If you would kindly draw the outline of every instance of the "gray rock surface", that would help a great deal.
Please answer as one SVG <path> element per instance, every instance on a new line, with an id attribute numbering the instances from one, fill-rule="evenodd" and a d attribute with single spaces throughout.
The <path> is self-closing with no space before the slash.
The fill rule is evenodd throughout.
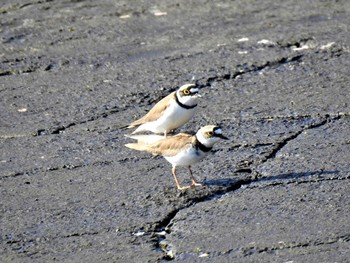
<path id="1" fill-rule="evenodd" d="M 2 101 L 0 105 L 0 213 L 0 262 L 164 262 L 169 260 L 183 262 L 350 262 L 350 221 L 349 217 L 350 177 L 350 87 L 350 2 L 345 0 L 335 1 L 177 1 L 27 1 L 5 1 L 1 4 L 0 89 Z M 204 86 L 198 112 L 193 119 L 179 131 L 196 131 L 201 125 L 219 123 L 230 141 L 216 145 L 212 155 L 193 168 L 195 177 L 206 183 L 207 187 L 178 191 L 171 175 L 171 166 L 164 159 L 124 148 L 124 144 L 131 141 L 124 137 L 129 131 L 121 128 L 148 111 L 154 103 L 181 85 L 194 81 Z M 179 169 L 179 179 L 185 184 L 189 180 L 185 169 Z"/>

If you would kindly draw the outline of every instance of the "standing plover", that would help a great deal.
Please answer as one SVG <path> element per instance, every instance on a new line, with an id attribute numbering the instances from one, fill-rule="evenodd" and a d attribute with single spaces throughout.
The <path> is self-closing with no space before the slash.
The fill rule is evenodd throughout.
<path id="1" fill-rule="evenodd" d="M 178 90 L 173 92 L 158 102 L 146 115 L 130 124 L 127 128 L 131 128 L 138 127 L 132 134 L 133 134 L 145 131 L 149 131 L 155 133 L 164 133 L 165 137 L 169 132 L 178 128 L 182 126 L 192 118 L 195 112 L 197 104 L 197 100 L 200 96 L 198 93 L 198 87 L 194 84 L 186 84 L 181 86 Z"/>
<path id="2" fill-rule="evenodd" d="M 147 140 L 140 140 L 136 143 L 126 144 L 125 146 L 132 149 L 149 152 L 155 155 L 162 155 L 166 160 L 172 164 L 172 172 L 178 189 L 181 190 L 196 186 L 200 186 L 201 184 L 196 182 L 191 171 L 191 165 L 203 159 L 210 151 L 215 143 L 221 139 L 229 139 L 223 135 L 220 127 L 213 125 L 201 127 L 194 136 L 188 134 L 182 133 L 157 140 L 155 142 L 147 143 Z M 189 186 L 181 187 L 176 175 L 176 168 L 179 166 L 187 166 L 193 183 Z"/>

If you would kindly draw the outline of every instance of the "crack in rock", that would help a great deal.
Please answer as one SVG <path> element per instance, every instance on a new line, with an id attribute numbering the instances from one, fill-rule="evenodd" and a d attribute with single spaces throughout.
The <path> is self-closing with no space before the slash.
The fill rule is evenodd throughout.
<path id="1" fill-rule="evenodd" d="M 71 164 L 65 164 L 61 166 L 43 168 L 45 167 L 40 168 L 36 168 L 26 171 L 17 172 L 6 175 L 0 177 L 0 180 L 4 179 L 13 178 L 15 177 L 27 175 L 27 176 L 42 172 L 47 172 L 61 170 L 71 170 L 89 166 L 94 166 L 109 165 L 113 163 L 113 161 L 98 161 L 91 163 Z"/>
<path id="2" fill-rule="evenodd" d="M 336 171 L 319 171 L 302 173 L 290 174 L 283 175 L 272 178 L 264 177 L 259 179 L 251 183 L 252 184 L 242 186 L 242 189 L 249 188 L 249 189 L 258 188 L 264 188 L 271 187 L 279 185 L 298 184 L 315 183 L 327 181 L 341 181 L 350 179 L 350 174 L 342 177 L 338 177 L 339 171 L 335 170 Z M 333 175 L 335 176 L 325 178 L 321 175 Z M 297 180 L 300 178 L 305 178 L 302 180 Z M 305 179 L 306 176 L 310 177 Z"/>
<path id="3" fill-rule="evenodd" d="M 337 120 L 341 118 L 341 116 L 337 116 L 331 117 L 327 115 L 324 120 L 314 124 L 311 124 L 307 126 L 299 131 L 296 132 L 283 140 L 277 142 L 270 153 L 264 156 L 258 163 L 258 165 L 262 164 L 266 162 L 271 159 L 274 159 L 278 153 L 279 152 L 291 141 L 295 139 L 301 134 L 307 130 L 318 128 L 324 125 L 333 120 Z"/>
<path id="4" fill-rule="evenodd" d="M 201 196 L 201 195 L 194 197 L 190 197 L 183 203 L 175 208 L 160 220 L 156 222 L 153 228 L 152 242 L 154 243 L 154 247 L 163 251 L 163 260 L 171 260 L 175 258 L 176 250 L 174 246 L 166 241 L 166 235 L 158 235 L 155 233 L 164 231 L 168 234 L 171 233 L 171 228 L 173 220 L 181 210 L 188 208 L 197 203 L 213 200 L 213 198 L 217 198 L 225 194 L 235 191 L 240 188 L 248 187 L 256 182 L 263 181 L 264 178 L 261 179 L 258 173 L 252 168 L 248 168 L 243 171 L 253 174 L 251 178 L 244 180 L 240 180 L 230 184 L 229 186 L 220 188 Z M 332 116 L 327 115 L 322 121 L 309 125 L 285 139 L 277 143 L 273 150 L 261 160 L 259 164 L 263 163 L 275 157 L 278 152 L 289 142 L 297 137 L 306 130 L 318 128 L 330 121 L 339 119 L 342 116 Z M 253 249 L 263 252 L 267 249 L 255 249 Z M 327 178 L 327 180 L 334 180 L 337 178 Z M 322 170 L 316 174 L 325 173 Z M 293 183 L 299 183 L 294 180 Z M 349 176 L 343 179 L 350 178 Z M 333 172 L 337 174 L 337 171 Z M 325 178 L 320 180 L 326 180 Z"/>
<path id="5" fill-rule="evenodd" d="M 215 82 L 226 80 L 233 79 L 241 75 L 242 75 L 253 72 L 258 72 L 268 67 L 277 67 L 282 65 L 285 64 L 297 61 L 301 62 L 304 55 L 298 55 L 287 57 L 283 57 L 279 59 L 272 61 L 268 61 L 265 63 L 261 65 L 242 65 L 239 70 L 232 73 L 226 73 L 221 75 L 217 74 L 216 76 L 210 77 L 204 80 L 204 86 L 212 86 L 212 83 Z M 198 80 L 199 82 L 202 80 Z"/>
<path id="6" fill-rule="evenodd" d="M 266 247 L 262 247 L 254 246 L 250 247 L 242 248 L 239 249 L 241 253 L 245 256 L 249 256 L 253 254 L 268 252 L 268 253 L 271 252 L 288 249 L 302 248 L 309 247 L 314 247 L 333 244 L 339 242 L 349 242 L 350 238 L 350 234 L 344 234 L 346 235 L 341 235 L 337 237 L 329 238 L 329 239 L 325 241 L 319 240 L 312 240 L 305 242 L 295 243 L 291 243 L 279 242 L 279 246 Z"/>
<path id="7" fill-rule="evenodd" d="M 152 104 L 164 97 L 165 92 L 161 92 L 160 96 L 150 98 L 150 95 L 146 93 L 136 93 L 138 94 L 131 93 L 124 97 L 131 97 L 132 99 L 128 102 L 126 106 L 120 108 L 114 107 L 108 110 L 87 118 L 83 120 L 72 122 L 65 125 L 62 125 L 50 128 L 46 128 L 38 129 L 32 136 L 36 137 L 37 136 L 50 135 L 63 133 L 67 129 L 74 126 L 90 122 L 95 121 L 102 118 L 106 118 L 111 115 L 120 112 L 124 111 L 130 108 L 134 107 L 132 102 L 136 96 L 142 95 L 141 99 L 138 99 L 137 103 L 138 107 L 147 106 Z M 117 128 L 119 129 L 126 129 L 127 125 Z M 171 89 L 170 92 L 174 91 L 176 89 Z"/>
<path id="8" fill-rule="evenodd" d="M 65 238 L 76 237 L 87 236 L 91 236 L 99 234 L 101 232 L 95 231 L 91 232 L 74 233 L 67 235 L 59 237 L 60 238 Z M 107 230 L 106 232 L 108 232 Z"/>
<path id="9" fill-rule="evenodd" d="M 217 198 L 227 193 L 235 191 L 245 185 L 251 184 L 256 179 L 245 179 L 236 181 L 230 184 L 226 187 L 219 187 L 211 191 L 207 192 L 204 195 L 199 192 L 195 193 L 196 196 L 191 195 L 184 203 L 181 202 L 180 204 L 161 219 L 153 224 L 152 231 L 153 232 L 151 241 L 153 242 L 153 246 L 158 250 L 162 250 L 164 253 L 162 258 L 167 260 L 174 259 L 176 254 L 174 246 L 166 241 L 165 235 L 156 234 L 164 231 L 168 234 L 171 233 L 171 228 L 173 220 L 181 210 L 188 208 L 198 203 L 212 200 L 213 198 Z M 145 226 L 141 229 L 149 229 L 149 227 Z"/>
<path id="10" fill-rule="evenodd" d="M 49 241 L 51 242 L 54 240 L 61 239 L 65 239 L 75 237 L 92 236 L 96 235 L 110 232 L 110 229 L 103 229 L 99 231 L 95 231 L 87 232 L 89 231 L 79 233 L 77 232 L 65 235 L 45 236 L 43 236 L 35 238 L 31 238 L 29 239 L 25 237 L 22 238 L 20 237 L 16 239 L 12 238 L 11 237 L 6 235 L 3 239 L 4 243 L 5 244 L 11 247 L 15 246 L 17 251 L 18 250 L 23 250 L 23 253 L 27 253 L 26 249 L 24 248 L 39 244 L 40 243 L 45 243 Z M 35 251 L 30 253 L 30 254 L 34 254 L 39 253 L 39 251 Z"/>

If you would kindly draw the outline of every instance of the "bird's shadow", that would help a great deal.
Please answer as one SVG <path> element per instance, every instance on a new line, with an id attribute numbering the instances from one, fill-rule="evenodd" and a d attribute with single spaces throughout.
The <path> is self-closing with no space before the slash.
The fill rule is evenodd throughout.
<path id="1" fill-rule="evenodd" d="M 229 187 L 235 185 L 243 185 L 253 183 L 265 182 L 280 181 L 288 181 L 288 180 L 304 178 L 317 175 L 319 176 L 326 175 L 338 175 L 340 171 L 336 170 L 330 171 L 322 171 L 319 170 L 315 171 L 311 171 L 295 173 L 288 173 L 280 174 L 275 176 L 263 177 L 249 178 L 239 179 L 239 177 L 231 178 L 225 178 L 208 180 L 204 180 L 204 184 L 209 187 L 214 186 Z"/>

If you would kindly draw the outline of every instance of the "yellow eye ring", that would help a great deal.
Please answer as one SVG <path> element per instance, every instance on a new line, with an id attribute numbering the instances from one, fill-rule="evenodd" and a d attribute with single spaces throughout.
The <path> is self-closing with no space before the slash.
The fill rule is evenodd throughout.
<path id="1" fill-rule="evenodd" d="M 190 93 L 191 92 L 187 89 L 186 89 L 182 92 L 186 95 L 189 95 Z"/>
<path id="2" fill-rule="evenodd" d="M 215 134 L 211 131 L 210 131 L 207 133 L 209 136 L 213 136 Z"/>

